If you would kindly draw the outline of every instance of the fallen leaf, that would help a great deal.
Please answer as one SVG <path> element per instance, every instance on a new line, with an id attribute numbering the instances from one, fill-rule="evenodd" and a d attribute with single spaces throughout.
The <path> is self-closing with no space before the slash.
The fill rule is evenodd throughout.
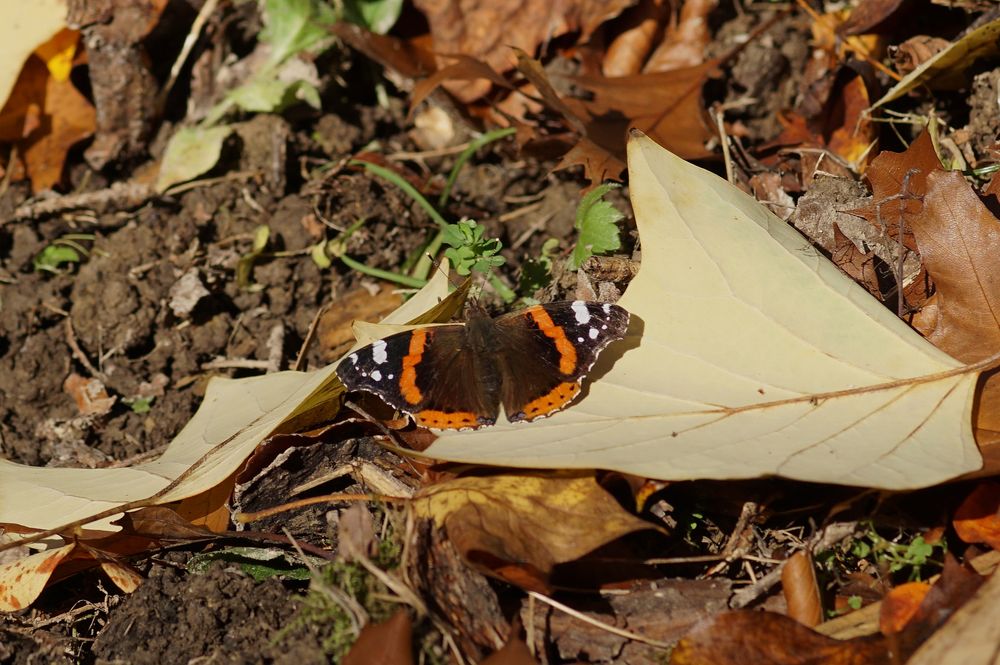
<path id="1" fill-rule="evenodd" d="M 870 108 L 874 110 L 899 98 L 921 85 L 928 85 L 934 88 L 951 88 L 964 81 L 971 64 L 981 58 L 995 55 L 998 51 L 998 40 L 1000 40 L 1000 19 L 995 19 L 970 31 L 962 37 L 921 64 L 895 85 Z"/>
<path id="2" fill-rule="evenodd" d="M 904 76 L 909 74 L 949 46 L 949 42 L 945 39 L 923 35 L 918 35 L 905 41 L 894 48 L 890 48 L 890 55 L 897 71 Z"/>
<path id="3" fill-rule="evenodd" d="M 540 45 L 569 32 L 579 31 L 578 41 L 585 42 L 601 23 L 616 16 L 635 0 L 613 0 L 607 3 L 596 0 L 579 0 L 563 3 L 552 3 L 547 0 L 518 0 L 514 2 L 495 0 L 470 3 L 459 0 L 416 0 L 414 4 L 426 16 L 434 42 L 434 51 L 443 54 L 465 54 L 485 63 L 498 72 L 504 72 L 516 66 L 515 58 L 509 47 L 513 46 L 533 54 Z M 490 82 L 484 80 L 474 84 L 445 84 L 450 93 L 463 102 L 471 102 L 485 94 L 491 87 Z"/>
<path id="4" fill-rule="evenodd" d="M 661 43 L 653 52 L 643 69 L 645 73 L 664 72 L 700 65 L 705 61 L 705 52 L 711 40 L 709 15 L 719 5 L 718 0 L 685 0 L 680 8 L 678 21 L 668 29 Z"/>
<path id="5" fill-rule="evenodd" d="M 117 397 L 109 397 L 103 383 L 97 378 L 87 378 L 73 372 L 64 380 L 63 389 L 73 398 L 79 413 L 85 416 L 100 416 L 108 413 L 117 401 Z"/>
<path id="6" fill-rule="evenodd" d="M 624 510 L 613 497 L 597 484 L 593 474 L 555 476 L 524 472 L 495 475 L 463 477 L 423 488 L 414 498 L 412 506 L 417 517 L 432 519 L 437 527 L 446 529 L 449 539 L 467 560 L 490 573 L 523 588 L 547 591 L 549 575 L 556 564 L 575 560 L 603 545 L 635 531 L 656 528 Z"/>
<path id="7" fill-rule="evenodd" d="M 810 663 L 822 663 L 826 665 L 875 665 L 892 661 L 889 653 L 880 640 L 869 638 L 842 641 L 819 634 L 786 616 L 769 612 L 736 611 L 722 613 L 700 623 L 675 645 L 669 661 L 671 665 L 802 665 Z"/>
<path id="8" fill-rule="evenodd" d="M 871 32 L 881 23 L 893 15 L 903 4 L 903 0 L 862 0 L 851 12 L 849 18 L 840 25 L 837 32 L 846 35 L 856 35 Z"/>
<path id="9" fill-rule="evenodd" d="M 413 652 L 412 623 L 407 609 L 399 609 L 386 621 L 376 624 L 369 624 L 364 627 L 350 650 L 341 661 L 343 665 L 414 665 Z"/>
<path id="10" fill-rule="evenodd" d="M 444 432 L 424 453 L 436 459 L 535 468 L 601 468 L 666 480 L 701 478 L 741 478 L 775 474 L 796 479 L 885 488 L 928 486 L 980 467 L 981 459 L 972 436 L 970 417 L 976 374 L 927 342 L 830 263 L 798 233 L 751 198 L 714 175 L 689 164 L 640 135 L 630 141 L 631 198 L 643 249 L 643 265 L 619 303 L 636 318 L 623 342 L 609 347 L 595 366 L 585 396 L 568 409 L 525 427 L 503 425 L 472 432 Z"/>
<path id="11" fill-rule="evenodd" d="M 620 32 L 611 41 L 603 55 L 602 72 L 604 76 L 614 77 L 638 74 L 654 46 L 654 41 L 662 31 L 661 23 L 668 16 L 670 3 L 659 0 L 640 0 L 636 5 L 626 10 L 615 23 Z"/>
<path id="12" fill-rule="evenodd" d="M 995 267 L 1000 251 L 1000 222 L 982 202 L 960 173 L 935 171 L 928 174 L 921 213 L 909 219 L 925 267 L 936 287 L 937 320 L 927 339 L 952 356 L 965 362 L 974 362 L 995 354 L 1000 348 L 1000 273 Z M 995 370 L 983 375 L 974 423 L 980 447 L 1000 441 L 1000 374 Z"/>
<path id="13" fill-rule="evenodd" d="M 51 39 L 65 27 L 67 8 L 65 0 L 39 0 L 28 3 L 18 0 L 3 0 L 0 4 L 0 15 L 4 16 L 4 20 L 0 23 L 0 108 L 5 105 L 27 59 L 38 47 Z"/>
<path id="14" fill-rule="evenodd" d="M 880 272 L 876 264 L 877 257 L 874 252 L 865 252 L 859 249 L 854 242 L 841 232 L 839 225 L 834 222 L 834 240 L 836 244 L 836 248 L 831 256 L 831 261 L 855 281 L 864 287 L 872 296 L 883 300 L 883 287 L 879 279 Z"/>
<path id="15" fill-rule="evenodd" d="M 702 101 L 702 87 L 719 64 L 713 60 L 697 66 L 681 68 L 666 72 L 611 78 L 591 76 L 577 77 L 574 81 L 580 86 L 593 94 L 593 101 L 580 103 L 593 118 L 587 125 L 587 137 L 615 156 L 622 156 L 627 129 L 634 128 L 640 130 L 665 148 L 685 159 L 700 159 L 714 153 L 706 148 L 707 141 L 717 135 Z"/>
<path id="16" fill-rule="evenodd" d="M 60 562 L 75 550 L 76 545 L 72 543 L 67 545 L 30 555 L 17 561 L 0 564 L 0 611 L 11 612 L 23 609 L 32 603 L 42 591 Z"/>
<path id="17" fill-rule="evenodd" d="M 1000 575 L 993 574 L 990 579 L 977 590 L 972 598 L 950 616 L 945 624 L 926 640 L 908 661 L 907 665 L 937 665 L 943 663 L 960 663 L 964 665 L 996 665 L 1000 631 Z"/>
<path id="18" fill-rule="evenodd" d="M 823 621 L 823 610 L 821 598 L 812 558 L 806 551 L 799 551 L 792 555 L 787 561 L 781 572 L 781 579 L 783 592 L 788 608 L 788 616 L 806 626 L 812 627 Z"/>
<path id="19" fill-rule="evenodd" d="M 164 152 L 156 185 L 157 191 L 162 192 L 173 185 L 193 179 L 212 169 L 219 160 L 224 142 L 232 132 L 232 128 L 228 126 L 205 127 L 195 127 L 180 128 L 171 138 Z"/>
<path id="20" fill-rule="evenodd" d="M 913 618 L 930 589 L 930 585 L 924 582 L 909 582 L 893 588 L 884 598 L 881 605 L 879 617 L 879 629 L 885 635 L 901 632 L 909 621 Z"/>
<path id="21" fill-rule="evenodd" d="M 965 543 L 985 543 L 994 549 L 1000 551 L 1000 484 L 993 482 L 983 482 L 970 493 L 955 512 L 953 523 L 956 533 Z"/>
<path id="22" fill-rule="evenodd" d="M 479 665 L 538 665 L 538 661 L 533 656 L 524 640 L 517 636 L 513 636 L 505 643 L 503 647 L 492 654 L 482 661 Z"/>

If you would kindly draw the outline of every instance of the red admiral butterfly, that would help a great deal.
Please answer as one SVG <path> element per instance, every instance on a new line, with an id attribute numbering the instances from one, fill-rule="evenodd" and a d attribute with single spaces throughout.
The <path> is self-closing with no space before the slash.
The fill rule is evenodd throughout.
<path id="1" fill-rule="evenodd" d="M 581 392 L 580 384 L 600 353 L 610 343 L 625 336 L 630 314 L 618 305 L 579 301 L 563 301 L 531 307 L 492 319 L 479 305 L 470 305 L 466 323 L 418 328 L 389 336 L 348 355 L 335 370 L 347 390 L 362 390 L 375 394 L 392 407 L 413 416 L 419 426 L 442 429 L 476 428 L 496 423 L 501 402 L 510 422 L 539 419 L 565 407 Z"/>

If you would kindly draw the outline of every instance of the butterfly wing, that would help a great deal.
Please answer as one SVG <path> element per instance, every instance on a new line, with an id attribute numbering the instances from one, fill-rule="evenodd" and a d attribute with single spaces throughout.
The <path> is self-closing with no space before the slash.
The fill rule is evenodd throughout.
<path id="1" fill-rule="evenodd" d="M 347 356 L 335 370 L 348 390 L 362 390 L 375 394 L 393 408 L 411 415 L 420 426 L 442 429 L 461 429 L 493 424 L 499 412 L 499 400 L 496 388 L 489 390 L 490 383 L 499 384 L 499 379 L 495 367 L 468 348 L 468 337 L 462 324 L 420 328 L 386 337 Z"/>
<path id="2" fill-rule="evenodd" d="M 543 417 L 565 407 L 579 394 L 581 381 L 593 365 L 601 351 L 610 343 L 624 337 L 629 321 L 629 312 L 616 305 L 579 301 L 562 301 L 533 307 L 500 317 L 495 322 L 499 352 L 498 362 L 502 379 L 501 398 L 508 419 L 513 422 Z"/>

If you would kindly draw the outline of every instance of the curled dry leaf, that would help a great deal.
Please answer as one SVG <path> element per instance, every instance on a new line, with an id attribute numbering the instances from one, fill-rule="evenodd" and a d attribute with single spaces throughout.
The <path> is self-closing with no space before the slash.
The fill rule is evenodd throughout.
<path id="1" fill-rule="evenodd" d="M 812 559 L 809 553 L 805 551 L 798 551 L 790 557 L 782 570 L 781 577 L 783 592 L 788 608 L 788 616 L 802 624 L 811 627 L 820 623 L 823 619 L 823 611 L 819 588 Z"/>
<path id="2" fill-rule="evenodd" d="M 603 76 L 614 77 L 632 75 L 640 72 L 654 44 L 654 40 L 662 31 L 662 24 L 669 12 L 669 3 L 659 0 L 640 0 L 636 5 L 625 11 L 616 23 L 621 32 L 613 38 L 603 56 L 602 70 Z"/>
<path id="3" fill-rule="evenodd" d="M 77 548 L 75 544 L 69 544 L 61 547 L 30 555 L 22 559 L 0 565 L 0 611 L 9 612 L 20 610 L 31 604 L 42 591 L 60 562 Z"/>
<path id="4" fill-rule="evenodd" d="M 994 482 L 984 482 L 977 486 L 962 503 L 956 511 L 953 521 L 954 527 L 958 535 L 965 543 L 985 543 L 994 549 L 1000 551 L 1000 483 Z"/>
<path id="5" fill-rule="evenodd" d="M 624 510 L 611 495 L 598 485 L 592 473 L 580 475 L 543 475 L 535 473 L 510 473 L 499 475 L 463 477 L 421 489 L 412 504 L 416 516 L 433 520 L 437 527 L 446 529 L 448 536 L 466 559 L 498 577 L 525 588 L 547 591 L 548 577 L 556 564 L 572 561 L 626 534 L 655 527 Z"/>
<path id="6" fill-rule="evenodd" d="M 539 468 L 605 468 L 657 479 L 738 478 L 775 474 L 798 479 L 887 488 L 927 486 L 980 467 L 981 459 L 972 436 L 970 416 L 977 373 L 932 346 L 836 268 L 793 229 L 755 201 L 716 176 L 687 163 L 640 135 L 630 141 L 629 161 L 631 196 L 643 248 L 643 265 L 619 303 L 633 314 L 635 324 L 621 343 L 608 347 L 595 367 L 584 396 L 570 408 L 525 427 L 503 425 L 472 432 L 445 432 L 424 452 L 437 459 Z"/>
<path id="7" fill-rule="evenodd" d="M 876 109 L 897 99 L 921 85 L 928 85 L 935 88 L 953 88 L 965 81 L 966 76 L 971 64 L 980 58 L 995 55 L 998 51 L 998 39 L 1000 39 L 1000 19 L 995 19 L 970 31 L 959 39 L 924 62 L 907 75 L 870 108 Z"/>
<path id="8" fill-rule="evenodd" d="M 662 41 L 650 57 L 643 69 L 645 73 L 665 72 L 683 68 L 701 65 L 705 59 L 705 51 L 711 39 L 708 19 L 709 15 L 718 5 L 718 0 L 684 0 L 680 10 L 678 22 L 668 29 Z"/>

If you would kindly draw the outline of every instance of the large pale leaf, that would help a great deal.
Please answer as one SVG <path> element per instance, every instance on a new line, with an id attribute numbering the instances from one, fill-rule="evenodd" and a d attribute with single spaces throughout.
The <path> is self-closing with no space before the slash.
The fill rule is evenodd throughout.
<path id="1" fill-rule="evenodd" d="M 709 172 L 689 164 L 640 135 L 629 143 L 630 187 L 643 253 L 642 269 L 619 303 L 634 315 L 628 338 L 608 349 L 595 368 L 588 394 L 576 404 L 543 421 L 521 426 L 504 425 L 473 432 L 446 432 L 424 453 L 439 459 L 526 467 L 605 468 L 663 479 L 742 478 L 773 474 L 804 480 L 890 488 L 909 488 L 934 484 L 979 467 L 982 461 L 971 435 L 970 414 L 976 374 L 921 338 L 818 253 L 803 237 L 752 199 Z"/>
<path id="2" fill-rule="evenodd" d="M 65 0 L 34 0 L 30 3 L 19 0 L 0 0 L 0 16 L 4 17 L 0 24 L 0 109 L 4 106 L 27 58 L 37 48 L 65 27 L 67 8 Z"/>
<path id="3" fill-rule="evenodd" d="M 283 372 L 243 379 L 212 379 L 198 411 L 157 460 L 127 468 L 103 469 L 42 468 L 26 466 L 0 459 L 0 523 L 14 523 L 37 529 L 46 529 L 90 517 L 129 502 L 151 498 L 177 479 L 181 481 L 154 501 L 161 505 L 200 494 L 227 480 L 264 438 L 275 432 L 294 431 L 334 415 L 343 389 L 331 366 L 312 372 Z M 383 321 L 395 324 L 413 322 L 422 312 L 438 312 L 448 291 L 447 265 L 422 290 Z M 90 528 L 112 528 L 108 517 Z"/>

